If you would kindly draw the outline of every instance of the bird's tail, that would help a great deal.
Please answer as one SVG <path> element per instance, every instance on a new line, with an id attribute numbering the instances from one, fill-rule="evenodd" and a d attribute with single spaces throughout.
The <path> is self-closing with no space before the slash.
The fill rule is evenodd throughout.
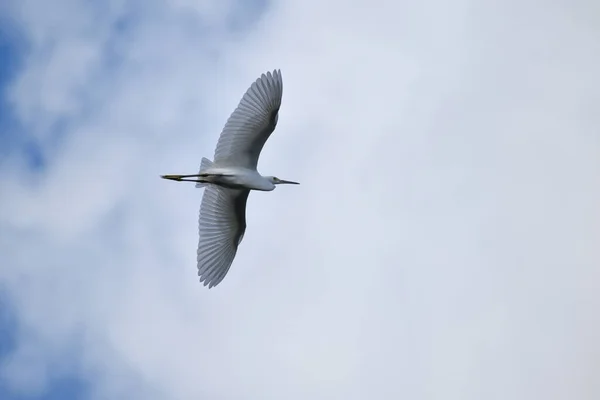
<path id="1" fill-rule="evenodd" d="M 213 162 L 208 159 L 204 157 L 203 157 L 201 161 L 201 164 L 199 170 L 199 174 L 201 174 L 206 170 L 212 167 L 213 166 Z M 200 188 L 204 187 L 209 183 L 207 182 L 197 182 L 195 186 L 196 188 Z"/>

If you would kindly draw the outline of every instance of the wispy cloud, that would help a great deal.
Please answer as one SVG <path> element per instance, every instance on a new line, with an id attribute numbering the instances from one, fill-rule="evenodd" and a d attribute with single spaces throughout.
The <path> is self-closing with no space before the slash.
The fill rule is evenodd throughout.
<path id="1" fill-rule="evenodd" d="M 0 375 L 14 393 L 42 393 L 53 378 L 76 375 L 88 382 L 90 398 L 193 399 L 407 398 L 418 399 L 596 399 L 600 389 L 593 373 L 599 365 L 598 271 L 600 143 L 596 113 L 600 34 L 591 2 L 506 2 L 496 5 L 477 2 L 306 1 L 248 2 L 158 1 L 109 1 L 99 5 L 77 0 L 62 0 L 46 4 L 15 0 L 4 6 L 27 43 L 25 58 L 6 95 L 26 136 L 43 149 L 44 169 L 30 170 L 18 152 L 2 161 L 0 188 L 0 283 L 14 307 L 17 327 L 15 351 L 3 359 Z M 261 156 L 260 172 L 300 181 L 301 186 L 250 195 L 247 232 L 234 265 L 220 287 L 207 291 L 196 280 L 197 213 L 202 190 L 158 179 L 159 174 L 196 171 L 202 156 L 211 156 L 220 129 L 248 85 L 263 71 L 282 68 L 285 94 L 278 127 Z"/>

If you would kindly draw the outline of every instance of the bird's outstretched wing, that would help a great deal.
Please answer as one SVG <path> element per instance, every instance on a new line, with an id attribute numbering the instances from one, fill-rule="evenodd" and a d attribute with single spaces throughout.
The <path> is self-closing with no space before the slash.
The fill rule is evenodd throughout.
<path id="1" fill-rule="evenodd" d="M 214 159 L 215 164 L 231 167 L 240 167 L 256 169 L 260 153 L 265 143 L 276 127 L 282 98 L 283 86 L 281 72 L 276 70 L 262 75 L 251 85 L 242 98 L 239 104 L 227 121 L 219 138 L 215 152 Z"/>
<path id="2" fill-rule="evenodd" d="M 209 184 L 205 189 L 200 209 L 199 226 L 199 243 L 197 252 L 198 274 L 200 281 L 211 288 L 220 283 L 227 273 L 235 257 L 238 246 L 241 242 L 246 228 L 245 211 L 249 190 L 239 190 L 229 189 Z"/>

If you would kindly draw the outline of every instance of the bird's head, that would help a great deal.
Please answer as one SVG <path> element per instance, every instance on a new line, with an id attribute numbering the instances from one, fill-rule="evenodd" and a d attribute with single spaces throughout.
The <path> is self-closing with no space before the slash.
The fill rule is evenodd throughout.
<path id="1" fill-rule="evenodd" d="M 299 184 L 298 182 L 290 181 L 283 180 L 273 176 L 269 176 L 271 177 L 268 177 L 269 181 L 274 185 L 283 184 Z"/>

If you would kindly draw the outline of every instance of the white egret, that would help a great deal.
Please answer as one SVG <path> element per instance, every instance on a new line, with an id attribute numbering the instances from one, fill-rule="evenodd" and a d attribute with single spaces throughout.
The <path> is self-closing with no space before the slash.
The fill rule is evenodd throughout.
<path id="1" fill-rule="evenodd" d="M 246 229 L 246 204 L 250 190 L 273 191 L 277 184 L 299 184 L 295 182 L 282 180 L 272 176 L 263 176 L 257 172 L 258 158 L 265 143 L 276 127 L 282 98 L 283 83 L 280 70 L 276 70 L 262 75 L 251 85 L 242 98 L 239 104 L 227 121 L 218 140 L 213 161 L 202 158 L 199 173 L 194 175 L 162 175 L 164 179 L 196 182 L 196 187 L 206 187 L 200 207 L 199 228 L 199 241 L 197 253 L 197 264 L 199 280 L 211 288 L 221 282 L 227 273 L 233 261 Z"/>

